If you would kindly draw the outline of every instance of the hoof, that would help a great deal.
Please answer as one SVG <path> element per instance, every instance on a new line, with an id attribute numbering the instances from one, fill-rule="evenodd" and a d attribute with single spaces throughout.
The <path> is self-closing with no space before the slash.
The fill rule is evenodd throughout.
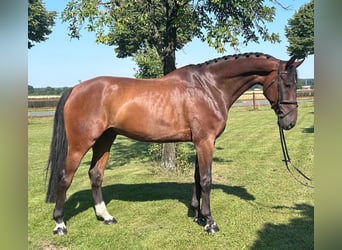
<path id="1" fill-rule="evenodd" d="M 67 234 L 67 229 L 63 227 L 64 228 L 61 227 L 57 227 L 59 228 L 55 228 L 53 231 L 53 234 L 58 235 L 62 235 L 60 236 Z"/>
<path id="2" fill-rule="evenodd" d="M 205 225 L 206 221 L 203 217 L 195 217 L 194 216 L 193 221 L 197 223 L 198 225 L 203 226 Z"/>
<path id="3" fill-rule="evenodd" d="M 96 216 L 99 221 L 103 221 L 103 223 L 107 225 L 116 224 L 117 222 L 117 220 L 115 218 L 111 217 L 109 219 L 105 219 L 101 216 L 97 216 L 99 215 Z"/>
<path id="4" fill-rule="evenodd" d="M 113 219 L 104 220 L 104 224 L 109 225 L 118 223 L 117 222 L 117 220 L 115 218 L 111 218 Z"/>
<path id="5" fill-rule="evenodd" d="M 204 226 L 204 230 L 208 233 L 213 234 L 219 231 L 219 229 L 216 223 L 212 223 L 214 224 L 208 224 Z"/>

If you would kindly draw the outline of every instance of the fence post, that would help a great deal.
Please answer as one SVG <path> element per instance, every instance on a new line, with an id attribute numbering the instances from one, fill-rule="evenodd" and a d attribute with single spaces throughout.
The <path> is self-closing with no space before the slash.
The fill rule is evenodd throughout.
<path id="1" fill-rule="evenodd" d="M 253 89 L 253 110 L 256 110 L 256 103 L 255 96 L 255 92 Z"/>

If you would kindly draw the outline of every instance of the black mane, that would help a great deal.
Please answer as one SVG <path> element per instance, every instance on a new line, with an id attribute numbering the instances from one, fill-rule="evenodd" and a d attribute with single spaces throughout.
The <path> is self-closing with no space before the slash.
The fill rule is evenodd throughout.
<path id="1" fill-rule="evenodd" d="M 196 64 L 199 66 L 206 65 L 219 62 L 225 60 L 235 60 L 243 58 L 258 57 L 262 57 L 267 59 L 271 58 L 275 59 L 273 56 L 259 52 L 251 52 L 247 53 L 239 54 L 228 55 L 221 57 L 209 60 L 199 64 Z"/>

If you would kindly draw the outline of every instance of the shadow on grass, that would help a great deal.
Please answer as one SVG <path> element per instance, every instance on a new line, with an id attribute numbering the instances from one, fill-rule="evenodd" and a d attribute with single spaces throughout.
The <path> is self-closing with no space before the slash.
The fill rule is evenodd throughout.
<path id="1" fill-rule="evenodd" d="M 110 158 L 108 164 L 107 169 L 114 169 L 115 167 L 122 166 L 132 163 L 133 161 L 146 162 L 154 162 L 153 157 L 149 151 L 150 147 L 153 143 L 148 142 L 144 142 L 132 140 L 124 137 L 118 137 L 115 141 L 111 149 Z M 181 145 L 181 150 L 177 153 L 183 154 L 183 158 L 190 166 L 195 164 L 195 157 L 194 144 L 187 142 L 178 143 Z M 228 163 L 233 161 L 218 157 L 214 157 L 212 162 Z M 90 166 L 91 161 L 87 161 L 83 163 Z M 216 150 L 224 150 L 224 148 L 220 147 L 216 147 Z"/>
<path id="2" fill-rule="evenodd" d="M 118 166 L 123 166 L 130 163 L 135 160 L 143 162 L 151 161 L 151 156 L 149 152 L 149 148 L 152 143 L 146 142 L 135 141 L 124 137 L 119 137 L 114 143 L 111 148 L 110 158 L 108 164 L 107 169 L 112 169 Z M 90 166 L 91 161 L 87 161 L 83 163 Z"/>
<path id="3" fill-rule="evenodd" d="M 288 209 L 300 211 L 301 217 L 293 219 L 292 218 L 288 224 L 278 224 L 266 223 L 263 228 L 263 229 L 258 232 L 258 240 L 254 244 L 251 249 L 255 250 L 258 249 L 314 249 L 314 210 L 313 206 L 306 204 L 296 204 L 295 207 L 289 208 Z M 283 207 L 273 207 L 276 209 L 283 209 Z"/>
<path id="4" fill-rule="evenodd" d="M 188 216 L 190 217 L 194 216 L 190 207 L 191 196 L 193 187 L 193 183 L 161 182 L 159 183 L 126 184 L 117 184 L 106 186 L 102 188 L 104 200 L 106 204 L 113 200 L 119 200 L 136 202 L 140 202 L 171 199 L 177 200 L 185 204 L 188 208 Z M 84 190 L 75 193 L 69 197 L 65 204 L 65 215 L 64 217 L 65 221 L 90 208 L 93 207 L 93 200 L 91 190 Z M 247 191 L 244 187 L 238 186 L 230 186 L 219 184 L 214 184 L 212 189 L 220 189 L 230 195 L 234 195 L 244 200 L 255 200 L 255 197 Z"/>
<path id="5" fill-rule="evenodd" d="M 302 128 L 302 133 L 314 133 L 314 126 L 310 126 L 312 127 Z"/>
<path id="6" fill-rule="evenodd" d="M 152 143 L 146 142 L 142 142 L 138 141 L 130 140 L 126 138 L 122 139 L 118 138 L 112 146 L 110 161 L 107 168 L 111 169 L 115 167 L 116 166 L 122 166 L 131 163 L 132 160 L 138 160 L 143 162 L 148 161 L 152 158 L 149 152 L 149 148 L 151 144 Z M 132 143 L 127 143 L 127 141 L 129 141 Z"/>

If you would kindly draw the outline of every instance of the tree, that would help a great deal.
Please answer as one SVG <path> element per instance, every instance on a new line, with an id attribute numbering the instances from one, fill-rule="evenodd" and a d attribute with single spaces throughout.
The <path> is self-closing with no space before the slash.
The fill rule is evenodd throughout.
<path id="1" fill-rule="evenodd" d="M 44 41 L 48 39 L 48 35 L 52 32 L 52 28 L 55 23 L 54 19 L 56 15 L 56 11 L 47 11 L 42 1 L 43 0 L 29 0 L 28 9 L 28 47 L 29 49 L 33 47 L 34 43 L 38 43 Z"/>
<path id="2" fill-rule="evenodd" d="M 149 47 L 144 50 L 145 51 L 140 51 L 133 56 L 133 60 L 134 60 L 138 67 L 138 69 L 136 69 L 135 77 L 138 78 L 154 78 L 161 77 L 163 74 L 163 70 L 162 63 L 158 54 L 158 53 L 155 48 L 151 48 Z"/>
<path id="3" fill-rule="evenodd" d="M 163 70 L 162 63 L 156 49 L 154 48 L 147 47 L 144 51 L 140 50 L 133 56 L 134 60 L 138 66 L 138 69 L 134 77 L 141 78 L 155 78 L 159 77 L 163 75 Z M 165 168 L 170 171 L 174 171 L 178 162 L 176 162 L 177 158 L 176 153 L 177 155 L 176 145 L 173 143 L 165 143 L 163 144 L 153 144 L 149 150 L 151 154 L 159 154 L 163 157 L 161 159 Z M 156 158 L 155 156 L 152 157 Z"/>
<path id="4" fill-rule="evenodd" d="M 248 1 L 241 0 L 233 1 L 217 1 L 161 0 L 128 0 L 124 1 L 80 0 L 70 0 L 62 14 L 62 20 L 69 22 L 69 35 L 73 38 L 80 38 L 80 31 L 83 26 L 89 31 L 96 33 L 96 42 L 114 46 L 118 57 L 132 56 L 140 50 L 144 50 L 148 46 L 155 47 L 163 63 L 164 75 L 176 68 L 168 65 L 174 65 L 175 59 L 174 52 L 196 37 L 208 42 L 210 46 L 214 47 L 220 52 L 225 52 L 225 43 L 237 49 L 240 44 L 240 39 L 245 44 L 259 41 L 259 35 L 264 41 L 279 42 L 279 34 L 269 33 L 265 23 L 273 21 L 275 14 L 275 7 L 268 7 L 263 5 L 264 0 Z"/>
<path id="5" fill-rule="evenodd" d="M 287 50 L 291 56 L 295 55 L 299 58 L 305 58 L 306 56 L 314 54 L 314 1 L 312 0 L 309 3 L 305 4 L 295 13 L 293 17 L 288 20 L 288 24 L 285 28 L 285 34 L 288 40 L 289 44 Z"/>
<path id="6" fill-rule="evenodd" d="M 28 95 L 30 95 L 34 94 L 34 87 L 30 85 L 28 85 Z"/>
<path id="7" fill-rule="evenodd" d="M 264 6 L 264 0 L 247 1 L 243 0 L 230 1 L 220 0 L 141 0 L 127 0 L 123 1 L 117 0 L 71 0 L 67 5 L 62 14 L 62 20 L 69 23 L 69 35 L 73 38 L 80 38 L 80 31 L 84 24 L 88 31 L 96 33 L 96 42 L 112 46 L 119 58 L 134 56 L 153 47 L 158 54 L 162 63 L 164 75 L 176 69 L 176 59 L 175 52 L 196 37 L 206 42 L 220 52 L 225 52 L 225 44 L 237 49 L 240 43 L 258 42 L 260 38 L 265 41 L 280 42 L 279 35 L 268 31 L 265 23 L 273 21 L 275 14 L 275 7 Z M 175 154 L 175 146 L 171 144 L 165 144 L 164 155 L 164 166 L 171 169 L 175 169 Z"/>

